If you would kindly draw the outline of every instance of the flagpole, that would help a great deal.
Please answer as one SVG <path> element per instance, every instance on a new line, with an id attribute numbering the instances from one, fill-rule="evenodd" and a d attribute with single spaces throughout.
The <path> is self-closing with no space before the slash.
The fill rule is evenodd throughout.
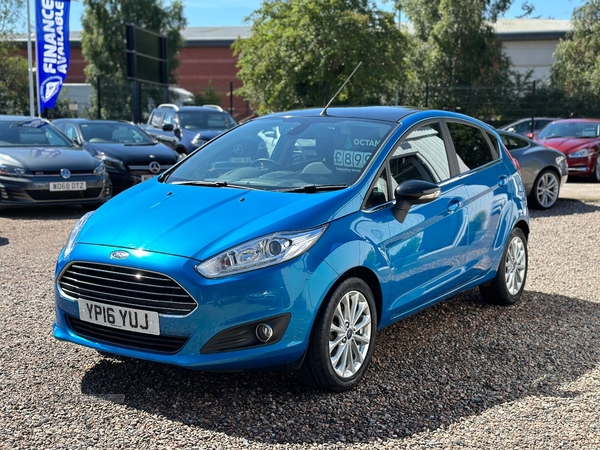
<path id="1" fill-rule="evenodd" d="M 30 12 L 30 0 L 26 0 L 27 6 L 27 34 L 28 40 L 27 44 L 28 62 L 29 86 L 29 104 L 30 116 L 35 117 L 34 97 L 33 72 L 32 53 L 31 33 Z"/>
<path id="2" fill-rule="evenodd" d="M 39 70 L 38 63 L 40 58 L 37 52 L 39 52 L 38 41 L 37 24 L 37 20 L 39 12 L 38 11 L 37 4 L 34 0 L 34 5 L 36 5 L 35 11 L 36 34 L 35 32 L 36 62 L 36 77 L 37 95 L 37 99 L 38 117 L 42 117 L 42 112 L 40 104 L 41 92 L 40 94 L 39 74 Z"/>

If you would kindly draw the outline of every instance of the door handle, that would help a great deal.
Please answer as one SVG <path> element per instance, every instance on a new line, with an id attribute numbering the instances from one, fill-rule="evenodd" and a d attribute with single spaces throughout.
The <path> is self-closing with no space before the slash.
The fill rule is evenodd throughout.
<path id="1" fill-rule="evenodd" d="M 450 212 L 454 212 L 460 208 L 463 200 L 460 198 L 453 198 L 449 203 L 447 207 L 447 210 Z"/>
<path id="2" fill-rule="evenodd" d="M 505 186 L 508 182 L 508 176 L 504 175 L 503 175 L 499 177 L 498 184 L 500 186 Z"/>

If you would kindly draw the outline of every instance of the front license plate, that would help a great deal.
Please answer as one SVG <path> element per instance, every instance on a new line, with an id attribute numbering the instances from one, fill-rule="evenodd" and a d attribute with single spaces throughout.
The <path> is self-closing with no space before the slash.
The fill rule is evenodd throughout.
<path id="1" fill-rule="evenodd" d="M 81 182 L 51 182 L 49 186 L 49 191 L 75 191 L 86 190 L 86 182 Z"/>
<path id="2" fill-rule="evenodd" d="M 154 312 L 122 307 L 83 300 L 78 300 L 80 320 L 108 327 L 131 331 L 140 333 L 156 335 L 160 334 L 158 313 Z"/>

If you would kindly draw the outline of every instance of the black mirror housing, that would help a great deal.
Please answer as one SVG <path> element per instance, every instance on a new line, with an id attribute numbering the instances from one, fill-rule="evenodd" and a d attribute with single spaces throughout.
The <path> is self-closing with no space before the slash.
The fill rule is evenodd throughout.
<path id="1" fill-rule="evenodd" d="M 172 124 L 163 124 L 162 129 L 164 131 L 173 131 L 174 129 L 174 125 Z"/>
<path id="2" fill-rule="evenodd" d="M 396 203 L 392 209 L 395 218 L 401 223 L 403 223 L 411 207 L 416 204 L 423 204 L 428 203 L 439 197 L 441 190 L 439 186 L 433 183 L 421 180 L 409 180 L 395 187 L 395 195 Z"/>

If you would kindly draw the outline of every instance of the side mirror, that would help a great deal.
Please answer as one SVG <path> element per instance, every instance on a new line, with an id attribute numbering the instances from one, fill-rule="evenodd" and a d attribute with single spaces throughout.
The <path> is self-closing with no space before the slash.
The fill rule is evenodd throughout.
<path id="1" fill-rule="evenodd" d="M 174 129 L 174 125 L 172 124 L 163 124 L 162 129 L 164 131 L 173 131 Z"/>
<path id="2" fill-rule="evenodd" d="M 418 180 L 409 180 L 397 186 L 395 190 L 395 195 L 396 203 L 392 209 L 395 218 L 401 223 L 403 223 L 411 207 L 416 204 L 424 204 L 430 202 L 439 197 L 441 191 L 438 185 L 426 181 Z"/>

